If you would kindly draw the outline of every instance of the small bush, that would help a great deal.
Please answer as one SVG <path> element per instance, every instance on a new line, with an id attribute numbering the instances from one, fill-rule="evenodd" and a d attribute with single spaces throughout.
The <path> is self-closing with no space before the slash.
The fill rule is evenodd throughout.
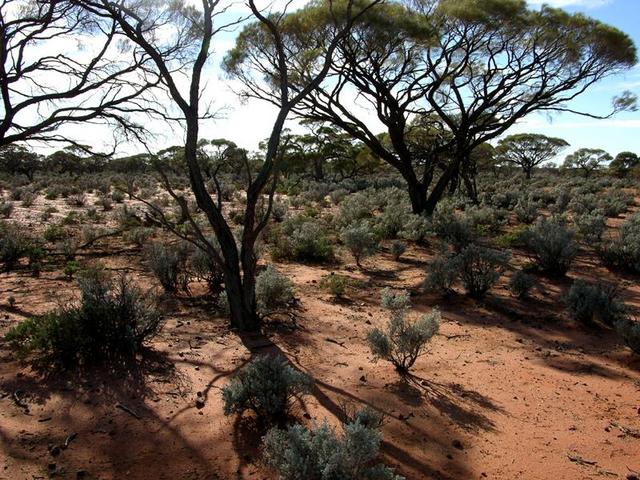
<path id="1" fill-rule="evenodd" d="M 391 362 L 400 373 L 407 373 L 419 356 L 425 353 L 428 341 L 437 333 L 441 319 L 440 312 L 436 309 L 412 322 L 405 317 L 410 305 L 408 292 L 394 292 L 387 287 L 382 292 L 381 305 L 390 312 L 391 317 L 385 331 L 377 328 L 370 331 L 366 337 L 375 361 L 380 358 Z"/>
<path id="2" fill-rule="evenodd" d="M 353 255 L 359 267 L 361 259 L 374 254 L 378 247 L 378 241 L 375 235 L 367 223 L 361 221 L 361 223 L 348 226 L 343 229 L 340 234 L 340 239 Z"/>
<path id="3" fill-rule="evenodd" d="M 581 236 L 587 243 L 596 244 L 601 241 L 602 236 L 606 229 L 605 217 L 601 211 L 596 210 L 577 217 L 576 216 L 575 223 Z"/>
<path id="4" fill-rule="evenodd" d="M 161 325 L 161 317 L 154 307 L 140 291 L 131 285 L 125 277 L 121 277 L 116 281 L 112 281 L 101 271 L 93 270 L 84 274 L 79 281 L 81 299 L 79 304 L 66 307 L 60 310 L 26 320 L 9 331 L 5 338 L 13 348 L 23 353 L 37 352 L 66 365 L 82 362 L 89 363 L 121 356 L 131 356 L 138 352 L 144 343 L 158 333 Z"/>
<path id="5" fill-rule="evenodd" d="M 511 277 L 508 284 L 508 288 L 511 293 L 515 296 L 520 299 L 524 299 L 528 297 L 530 290 L 536 285 L 536 280 L 534 276 L 525 272 L 521 270 L 517 270 Z"/>
<path id="6" fill-rule="evenodd" d="M 279 272 L 271 265 L 270 265 L 258 275 L 256 279 L 256 296 L 259 310 L 264 314 L 275 309 L 288 306 L 294 299 L 294 291 L 292 282 L 283 274 Z"/>
<path id="7" fill-rule="evenodd" d="M 531 196 L 524 196 L 519 200 L 514 209 L 515 214 L 517 219 L 521 222 L 527 224 L 531 224 L 537 219 L 538 215 L 538 203 L 532 200 Z"/>
<path id="8" fill-rule="evenodd" d="M 123 236 L 124 240 L 132 243 L 141 248 L 145 246 L 154 233 L 152 228 L 142 227 L 136 227 L 124 232 Z"/>
<path id="9" fill-rule="evenodd" d="M 462 250 L 460 254 L 455 257 L 455 261 L 458 266 L 460 278 L 469 296 L 476 298 L 482 297 L 497 281 L 503 268 L 507 261 L 507 256 L 501 252 L 483 247 L 474 245 L 469 245 Z"/>
<path id="10" fill-rule="evenodd" d="M 74 194 L 67 197 L 66 201 L 69 206 L 78 207 L 83 207 L 86 203 L 86 196 L 83 192 L 78 194 Z"/>
<path id="11" fill-rule="evenodd" d="M 196 248 L 190 258 L 190 265 L 194 275 L 198 279 L 203 281 L 206 283 L 210 293 L 217 293 L 222 290 L 223 278 L 223 273 L 216 263 L 213 257 L 201 248 Z"/>
<path id="12" fill-rule="evenodd" d="M 634 352 L 640 356 L 640 322 L 632 320 L 626 317 L 623 317 L 618 320 L 615 325 L 616 330 L 627 346 Z"/>
<path id="13" fill-rule="evenodd" d="M 557 219 L 541 219 L 533 228 L 529 230 L 526 236 L 526 242 L 527 246 L 532 252 L 537 263 L 542 270 L 552 276 L 564 276 L 569 268 L 578 251 L 577 246 L 574 240 L 574 233 L 565 226 L 563 222 Z"/>
<path id="14" fill-rule="evenodd" d="M 50 225 L 44 230 L 43 235 L 44 239 L 48 242 L 55 242 L 60 241 L 67 238 L 68 234 L 62 225 L 54 224 Z"/>
<path id="15" fill-rule="evenodd" d="M 2 201 L 1 203 L 0 201 L 0 214 L 3 218 L 7 219 L 10 218 L 13 212 L 14 208 L 14 206 L 12 202 L 6 202 Z"/>
<path id="16" fill-rule="evenodd" d="M 184 248 L 175 247 L 158 243 L 152 243 L 148 248 L 146 254 L 148 263 L 150 268 L 164 289 L 169 292 L 176 292 L 180 286 L 184 290 L 187 288 L 185 272 L 186 252 Z"/>
<path id="17" fill-rule="evenodd" d="M 640 273 L 640 214 L 634 214 L 625 221 L 619 229 L 618 236 L 614 238 L 610 238 L 604 241 L 598 248 L 598 252 L 604 263 L 610 266 L 620 268 L 635 273 Z"/>
<path id="18" fill-rule="evenodd" d="M 438 236 L 453 246 L 456 251 L 461 251 L 463 248 L 472 243 L 477 235 L 474 231 L 472 224 L 469 219 L 449 212 L 436 213 L 433 227 Z"/>
<path id="19" fill-rule="evenodd" d="M 12 269 L 19 260 L 22 257 L 26 254 L 31 244 L 31 240 L 27 237 L 24 234 L 18 226 L 10 224 L 0 224 L 0 262 L 4 263 L 5 269 L 8 270 Z"/>
<path id="20" fill-rule="evenodd" d="M 343 297 L 346 290 L 350 283 L 350 279 L 346 276 L 338 275 L 333 272 L 323 277 L 320 283 L 321 287 L 327 290 L 334 296 L 339 298 Z"/>
<path id="21" fill-rule="evenodd" d="M 443 295 L 450 295 L 453 291 L 453 287 L 459 276 L 459 266 L 454 258 L 441 255 L 434 258 L 430 263 L 428 267 L 427 274 L 424 284 L 426 289 L 439 292 Z"/>
<path id="22" fill-rule="evenodd" d="M 572 318 L 586 324 L 593 324 L 597 318 L 602 322 L 608 325 L 613 326 L 620 318 L 624 317 L 625 308 L 623 303 L 619 299 L 618 291 L 616 287 L 610 285 L 600 284 L 592 284 L 583 280 L 576 280 L 573 284 L 568 293 L 566 301 L 567 307 Z"/>
<path id="23" fill-rule="evenodd" d="M 331 479 L 350 480 L 405 480 L 400 476 L 395 474 L 392 469 L 381 464 L 376 464 L 375 460 L 379 453 L 382 437 L 379 428 L 381 421 L 380 415 L 368 408 L 357 413 L 343 425 L 343 435 L 339 436 L 326 422 L 312 431 L 298 424 L 289 427 L 285 430 L 274 428 L 267 433 L 263 440 L 264 461 L 276 471 L 281 480 L 327 480 Z"/>
<path id="24" fill-rule="evenodd" d="M 396 240 L 391 243 L 391 252 L 395 261 L 398 261 L 400 258 L 405 252 L 407 248 L 407 246 L 406 242 Z"/>
<path id="25" fill-rule="evenodd" d="M 222 396 L 224 404 L 224 415 L 230 415 L 235 413 L 241 414 L 248 410 L 253 411 L 263 422 L 270 423 L 284 419 L 287 414 L 291 399 L 295 396 L 308 392 L 312 383 L 308 376 L 292 367 L 285 359 L 274 356 L 266 355 L 257 357 L 238 371 L 234 377 L 222 390 Z"/>
<path id="26" fill-rule="evenodd" d="M 318 261 L 320 262 L 327 261 L 333 258 L 333 248 L 329 239 L 323 227 L 318 223 L 314 221 L 306 221 L 294 230 L 290 238 L 292 254 L 295 259 L 305 261 Z"/>

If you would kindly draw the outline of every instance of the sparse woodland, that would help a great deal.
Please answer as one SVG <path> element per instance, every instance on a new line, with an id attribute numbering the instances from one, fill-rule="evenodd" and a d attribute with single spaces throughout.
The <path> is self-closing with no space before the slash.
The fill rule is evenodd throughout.
<path id="1" fill-rule="evenodd" d="M 513 134 L 509 129 L 529 115 L 568 112 L 597 119 L 636 109 L 634 94 L 620 91 L 608 112 L 576 111 L 573 100 L 637 64 L 636 46 L 627 34 L 591 18 L 546 6 L 531 9 L 524 0 L 317 0 L 295 10 L 286 5 L 226 4 L 216 1 L 0 0 L 0 408 L 0 478 L 364 480 L 640 478 L 640 157 L 632 151 L 613 154 L 533 132 Z M 209 76 L 223 72 L 241 98 L 271 103 L 270 135 L 253 152 L 215 133 L 216 111 L 204 100 Z M 112 133 L 109 152 L 76 135 L 85 125 L 98 125 Z M 167 125 L 174 146 L 158 150 L 152 125 Z M 84 45 L 80 53 L 56 52 L 52 44 L 71 41 Z M 363 100 L 380 125 L 374 130 L 353 97 Z M 123 143 L 140 153 L 122 155 Z"/>

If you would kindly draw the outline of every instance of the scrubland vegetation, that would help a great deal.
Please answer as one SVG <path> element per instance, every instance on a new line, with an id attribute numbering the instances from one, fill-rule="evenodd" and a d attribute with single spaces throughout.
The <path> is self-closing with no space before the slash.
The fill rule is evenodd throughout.
<path id="1" fill-rule="evenodd" d="M 1 3 L 4 46 L 31 51 L 49 38 L 90 35 L 105 46 L 91 63 L 67 62 L 61 57 L 15 58 L 2 74 L 5 119 L 0 122 L 0 302 L 1 313 L 0 452 L 7 478 L 243 478 L 387 480 L 434 478 L 544 478 L 546 461 L 555 478 L 597 475 L 637 479 L 639 443 L 640 322 L 636 319 L 640 289 L 640 158 L 633 153 L 571 147 L 565 140 L 533 133 L 509 135 L 509 128 L 529 113 L 566 111 L 570 100 L 605 77 L 631 68 L 637 61 L 634 44 L 624 33 L 594 20 L 547 7 L 533 11 L 518 0 L 415 2 L 316 2 L 282 16 L 268 15 L 249 1 L 245 21 L 228 20 L 216 2 L 156 4 L 93 0 L 85 2 L 36 2 L 17 12 L 17 2 Z M 198 128 L 212 114 L 201 104 L 206 62 L 221 31 L 237 27 L 241 32 L 222 63 L 225 73 L 245 87 L 241 94 L 272 102 L 277 111 L 272 133 L 254 152 Z M 162 150 L 128 156 L 100 153 L 60 133 L 59 127 L 100 121 L 139 146 L 149 133 L 138 117 L 170 122 L 178 118 L 185 142 Z M 34 71 L 50 69 L 80 84 L 67 90 L 39 85 L 16 94 Z M 350 106 L 345 90 L 355 90 L 375 106 L 383 131 L 372 131 Z M 15 119 L 32 105 L 43 105 L 39 119 L 29 126 Z M 615 99 L 612 113 L 635 108 L 633 95 L 626 91 Z M 123 62 L 110 62 L 107 53 L 119 40 Z M 295 133 L 284 125 L 293 116 L 301 123 Z M 562 428 L 542 438 L 543 428 Z"/>

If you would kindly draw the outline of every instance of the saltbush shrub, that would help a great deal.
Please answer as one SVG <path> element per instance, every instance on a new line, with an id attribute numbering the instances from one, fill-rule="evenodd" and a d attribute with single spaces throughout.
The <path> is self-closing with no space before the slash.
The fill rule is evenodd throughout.
<path id="1" fill-rule="evenodd" d="M 640 273 L 640 214 L 636 213 L 627 219 L 620 227 L 618 232 L 618 236 L 604 240 L 598 248 L 598 252 L 604 263 L 610 266 L 623 269 L 635 273 Z"/>
<path id="2" fill-rule="evenodd" d="M 603 284 L 595 284 L 582 280 L 576 280 L 572 285 L 568 293 L 566 300 L 567 307 L 572 318 L 586 324 L 593 324 L 596 319 L 607 325 L 613 326 L 619 319 L 624 317 L 625 313 L 625 306 L 619 298 L 618 290 L 615 286 Z"/>
<path id="3" fill-rule="evenodd" d="M 31 239 L 26 236 L 21 228 L 13 224 L 0 223 L 0 262 L 3 263 L 6 270 L 10 270 L 14 267 L 21 257 L 25 255 L 31 245 Z"/>
<path id="4" fill-rule="evenodd" d="M 348 286 L 350 285 L 350 281 L 349 277 L 348 277 L 331 272 L 330 274 L 325 276 L 321 279 L 320 286 L 328 291 L 334 296 L 341 299 L 344 295 Z"/>
<path id="5" fill-rule="evenodd" d="M 238 371 L 233 378 L 222 390 L 222 395 L 225 415 L 241 414 L 248 410 L 254 412 L 260 420 L 269 423 L 282 420 L 286 417 L 292 398 L 308 392 L 312 384 L 310 377 L 291 366 L 285 359 L 270 354 L 257 357 Z"/>
<path id="6" fill-rule="evenodd" d="M 342 426 L 343 434 L 339 434 L 325 422 L 313 429 L 309 429 L 299 424 L 284 429 L 274 428 L 268 431 L 263 440 L 263 452 L 266 463 L 274 469 L 281 480 L 405 480 L 402 476 L 396 475 L 392 469 L 374 461 L 378 456 L 382 438 L 379 428 L 381 421 L 380 415 L 368 408 L 356 413 L 353 418 L 346 421 Z"/>
<path id="7" fill-rule="evenodd" d="M 405 252 L 407 248 L 407 246 L 406 242 L 396 240 L 391 243 L 391 252 L 393 256 L 394 260 L 398 261 L 400 258 Z"/>
<path id="8" fill-rule="evenodd" d="M 158 243 L 152 243 L 146 250 L 146 256 L 149 267 L 165 290 L 169 292 L 176 292 L 180 287 L 185 290 L 185 266 L 187 254 L 184 248 Z"/>
<path id="9" fill-rule="evenodd" d="M 0 201 L 0 216 L 1 216 L 6 219 L 10 218 L 13 212 L 14 208 L 14 204 L 11 202 Z"/>
<path id="10" fill-rule="evenodd" d="M 456 251 L 460 251 L 465 247 L 473 242 L 477 235 L 474 231 L 472 223 L 468 218 L 449 212 L 437 212 L 434 217 L 433 226 L 436 235 L 453 246 Z"/>
<path id="11" fill-rule="evenodd" d="M 397 371 L 403 374 L 407 373 L 419 356 L 425 353 L 429 341 L 438 331 L 441 319 L 440 312 L 436 309 L 414 321 L 409 321 L 406 317 L 410 304 L 408 291 L 396 292 L 386 287 L 382 292 L 381 305 L 390 312 L 390 320 L 385 330 L 375 328 L 368 333 L 367 338 L 368 343 L 375 360 L 382 359 L 389 361 L 394 365 Z"/>
<path id="12" fill-rule="evenodd" d="M 42 316 L 30 318 L 11 329 L 7 334 L 6 339 L 12 347 L 22 353 L 38 353 L 67 365 L 79 363 L 88 363 L 125 356 L 133 356 L 140 350 L 144 343 L 159 332 L 161 325 L 161 317 L 149 297 L 136 288 L 123 276 L 114 281 L 101 270 L 92 270 L 83 274 L 79 281 L 81 296 L 80 302 Z"/>
<path id="13" fill-rule="evenodd" d="M 599 210 L 594 210 L 594 211 L 575 217 L 575 223 L 578 229 L 580 235 L 588 244 L 596 244 L 600 242 L 606 228 L 605 215 Z"/>
<path id="14" fill-rule="evenodd" d="M 627 346 L 638 355 L 640 355 L 640 321 L 635 321 L 627 317 L 623 317 L 618 320 L 615 325 L 616 330 Z"/>
<path id="15" fill-rule="evenodd" d="M 507 255 L 498 251 L 475 245 L 469 245 L 462 250 L 453 260 L 457 263 L 460 278 L 469 296 L 476 298 L 482 297 L 498 280 L 501 272 L 507 261 Z"/>
<path id="16" fill-rule="evenodd" d="M 280 308 L 288 306 L 294 299 L 294 290 L 292 282 L 283 274 L 277 271 L 274 266 L 269 265 L 256 277 L 256 297 L 259 309 L 262 314 Z"/>
<path id="17" fill-rule="evenodd" d="M 378 247 L 378 240 L 375 234 L 371 229 L 368 223 L 362 222 L 344 227 L 340 233 L 340 241 L 347 247 L 354 257 L 359 267 L 361 259 L 373 255 L 376 251 Z"/>
<path id="18" fill-rule="evenodd" d="M 545 272 L 553 276 L 564 276 L 570 267 L 573 260 L 577 254 L 578 250 L 574 237 L 574 232 L 566 227 L 563 221 L 555 218 L 549 219 L 544 218 L 537 222 L 535 226 L 529 230 L 526 236 L 526 245 L 533 254 L 535 260 L 540 268 Z"/>
<path id="19" fill-rule="evenodd" d="M 533 275 L 529 274 L 522 270 L 518 270 L 510 277 L 508 284 L 508 288 L 511 293 L 515 296 L 520 299 L 524 299 L 528 297 L 530 290 L 534 287 L 536 283 L 536 279 Z"/>
<path id="20" fill-rule="evenodd" d="M 531 196 L 527 195 L 520 198 L 520 199 L 514 208 L 514 212 L 518 221 L 527 224 L 531 224 L 537 219 L 538 215 L 539 204 L 532 199 Z"/>
<path id="21" fill-rule="evenodd" d="M 427 270 L 427 274 L 424 285 L 427 290 L 436 291 L 443 295 L 448 295 L 453 293 L 453 287 L 459 276 L 459 266 L 454 257 L 449 257 L 445 255 L 437 255 L 429 264 Z"/>

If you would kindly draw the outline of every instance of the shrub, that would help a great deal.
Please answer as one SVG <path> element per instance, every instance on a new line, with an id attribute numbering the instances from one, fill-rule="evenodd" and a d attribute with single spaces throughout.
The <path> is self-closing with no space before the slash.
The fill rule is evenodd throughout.
<path id="1" fill-rule="evenodd" d="M 535 259 L 540 268 L 551 276 L 564 276 L 569 268 L 578 251 L 577 246 L 574 240 L 574 233 L 566 227 L 562 221 L 557 219 L 540 219 L 533 228 L 529 230 L 526 236 L 526 245 L 533 253 Z"/>
<path id="2" fill-rule="evenodd" d="M 124 202 L 125 198 L 125 194 L 122 191 L 118 190 L 114 190 L 111 195 L 111 199 L 116 203 L 120 204 Z"/>
<path id="3" fill-rule="evenodd" d="M 467 218 L 448 212 L 436 213 L 433 226 L 437 235 L 444 240 L 452 245 L 456 251 L 460 251 L 472 242 L 476 236 L 471 223 Z"/>
<path id="4" fill-rule="evenodd" d="M 638 355 L 640 355 L 640 322 L 632 320 L 626 317 L 623 317 L 618 320 L 615 325 L 616 330 L 627 346 Z"/>
<path id="5" fill-rule="evenodd" d="M 338 275 L 333 272 L 323 277 L 320 283 L 321 287 L 327 290 L 333 295 L 339 298 L 343 297 L 346 290 L 350 283 L 350 279 L 346 276 Z"/>
<path id="6" fill-rule="evenodd" d="M 104 196 L 100 196 L 96 203 L 98 205 L 102 207 L 103 211 L 111 211 L 113 208 L 113 199 L 105 195 Z"/>
<path id="7" fill-rule="evenodd" d="M 164 289 L 169 292 L 176 292 L 179 286 L 184 290 L 186 287 L 185 264 L 186 260 L 186 249 L 158 243 L 152 243 L 147 249 L 146 256 L 150 268 Z"/>
<path id="8" fill-rule="evenodd" d="M 598 248 L 598 252 L 605 264 L 615 267 L 620 268 L 636 273 L 640 273 L 640 214 L 636 213 L 625 221 L 620 227 L 617 237 L 608 239 L 601 244 Z"/>
<path id="9" fill-rule="evenodd" d="M 391 362 L 395 367 L 397 371 L 403 374 L 408 372 L 419 356 L 425 353 L 428 341 L 436 334 L 439 328 L 441 318 L 439 310 L 434 309 L 431 313 L 422 316 L 413 322 L 407 321 L 406 314 L 410 305 L 408 292 L 394 292 L 386 287 L 382 292 L 381 303 L 382 307 L 390 311 L 390 319 L 386 330 L 375 328 L 368 333 L 367 340 L 375 361 L 381 358 Z"/>
<path id="10" fill-rule="evenodd" d="M 2 201 L 1 203 L 0 201 L 0 214 L 3 218 L 7 219 L 10 218 L 13 212 L 14 208 L 14 206 L 12 202 L 6 202 Z"/>
<path id="11" fill-rule="evenodd" d="M 398 237 L 408 240 L 418 242 L 424 242 L 426 238 L 431 232 L 431 224 L 429 220 L 421 215 L 411 214 L 405 216 L 402 228 L 398 233 Z"/>
<path id="12" fill-rule="evenodd" d="M 133 243 L 141 248 L 145 246 L 153 235 L 153 229 L 145 227 L 136 227 L 124 232 L 123 238 L 127 241 Z"/>
<path id="13" fill-rule="evenodd" d="M 577 217 L 575 220 L 576 225 L 580 234 L 585 241 L 589 243 L 597 243 L 601 241 L 602 236 L 606 229 L 605 217 L 600 210 L 596 210 Z"/>
<path id="14" fill-rule="evenodd" d="M 518 220 L 523 223 L 527 224 L 531 224 L 537 219 L 538 215 L 538 204 L 529 196 L 523 196 L 518 202 L 514 208 L 514 212 Z"/>
<path id="15" fill-rule="evenodd" d="M 623 303 L 619 299 L 618 291 L 615 286 L 600 284 L 592 284 L 583 280 L 576 280 L 571 287 L 568 293 L 566 301 L 567 307 L 572 318 L 586 324 L 593 324 L 596 318 L 608 325 L 613 326 L 620 318 L 624 317 L 625 308 Z"/>
<path id="16" fill-rule="evenodd" d="M 428 267 L 427 276 L 425 280 L 424 286 L 429 290 L 437 291 L 444 295 L 448 295 L 453 292 L 453 286 L 457 280 L 459 275 L 459 266 L 455 259 L 441 255 L 434 258 L 430 263 Z"/>
<path id="17" fill-rule="evenodd" d="M 101 271 L 93 270 L 83 274 L 79 281 L 81 299 L 79 304 L 69 306 L 42 316 L 28 319 L 9 331 L 6 338 L 11 346 L 22 353 L 36 352 L 67 365 L 79 362 L 88 363 L 121 356 L 133 356 L 143 346 L 144 342 L 156 335 L 161 327 L 161 316 L 143 294 L 123 276 L 114 282 Z"/>
<path id="18" fill-rule="evenodd" d="M 391 252 L 393 256 L 394 260 L 398 261 L 400 258 L 405 252 L 407 248 L 407 246 L 406 242 L 396 240 L 392 242 L 391 247 Z"/>
<path id="19" fill-rule="evenodd" d="M 294 291 L 292 282 L 283 274 L 279 272 L 271 265 L 270 265 L 258 275 L 256 279 L 256 296 L 259 310 L 263 313 L 289 305 L 294 300 Z"/>
<path id="20" fill-rule="evenodd" d="M 280 200 L 276 199 L 273 201 L 271 214 L 274 221 L 278 222 L 282 222 L 285 218 L 289 209 L 289 204 L 284 200 Z"/>
<path id="21" fill-rule="evenodd" d="M 527 298 L 531 289 L 535 286 L 536 280 L 534 276 L 525 272 L 521 270 L 517 270 L 511 277 L 508 284 L 508 288 L 511 293 L 518 298 L 521 299 Z"/>
<path id="22" fill-rule="evenodd" d="M 62 225 L 53 224 L 50 225 L 44 230 L 43 235 L 44 239 L 49 242 L 54 242 L 62 240 L 68 237 L 68 233 L 67 232 Z"/>
<path id="23" fill-rule="evenodd" d="M 224 415 L 230 415 L 235 413 L 241 414 L 248 410 L 253 411 L 261 421 L 269 423 L 283 419 L 287 414 L 291 399 L 295 396 L 308 392 L 312 383 L 308 376 L 292 367 L 285 359 L 270 355 L 265 355 L 257 357 L 238 371 L 234 377 L 222 390 L 222 396 L 224 404 Z"/>
<path id="24" fill-rule="evenodd" d="M 85 205 L 86 203 L 86 196 L 83 192 L 78 194 L 74 194 L 67 197 L 66 201 L 69 206 L 77 207 L 81 207 Z"/>
<path id="25" fill-rule="evenodd" d="M 22 230 L 15 225 L 9 224 L 0 224 L 0 262 L 4 263 L 5 269 L 9 270 L 13 268 L 20 258 L 24 256 L 31 244 L 30 238 L 26 237 Z"/>
<path id="26" fill-rule="evenodd" d="M 211 255 L 201 248 L 195 248 L 190 258 L 190 265 L 196 278 L 205 282 L 206 283 L 210 293 L 217 293 L 222 290 L 223 276 L 222 272 Z"/>
<path id="27" fill-rule="evenodd" d="M 80 270 L 80 268 L 79 264 L 75 261 L 72 260 L 67 262 L 63 270 L 63 272 L 69 281 L 70 280 L 71 280 L 76 273 Z"/>
<path id="28" fill-rule="evenodd" d="M 361 220 L 371 218 L 373 215 L 373 207 L 371 198 L 364 192 L 358 192 L 344 198 L 341 202 L 339 211 L 335 219 L 336 225 L 338 228 L 342 228 L 352 225 Z"/>
<path id="29" fill-rule="evenodd" d="M 263 450 L 266 463 L 276 470 L 281 480 L 327 480 L 331 479 L 352 480 L 405 480 L 400 476 L 395 474 L 392 469 L 381 464 L 376 464 L 375 460 L 379 453 L 382 437 L 379 428 L 381 421 L 380 415 L 368 408 L 355 414 L 353 418 L 343 424 L 343 435 L 339 436 L 326 422 L 312 431 L 298 424 L 289 427 L 285 430 L 274 428 L 268 431 L 263 440 Z"/>
<path id="30" fill-rule="evenodd" d="M 61 252 L 66 260 L 73 260 L 77 252 L 78 246 L 75 240 L 71 238 L 66 238 L 56 244 L 56 249 Z"/>
<path id="31" fill-rule="evenodd" d="M 475 245 L 469 245 L 462 250 L 454 259 L 458 266 L 459 274 L 467 292 L 472 298 L 480 298 L 496 283 L 500 276 L 501 271 L 507 261 L 507 256 L 498 251 Z"/>
<path id="32" fill-rule="evenodd" d="M 369 225 L 365 222 L 348 226 L 343 229 L 340 234 L 340 239 L 349 250 L 355 258 L 357 266 L 360 266 L 361 259 L 374 254 L 378 247 L 378 241 L 375 234 L 372 231 Z"/>
<path id="33" fill-rule="evenodd" d="M 271 252 L 273 260 L 290 259 L 302 261 L 323 262 L 333 259 L 333 247 L 324 227 L 316 220 L 308 218 L 302 215 L 288 217 L 281 223 L 274 226 L 271 231 L 268 238 L 271 245 Z"/>
<path id="34" fill-rule="evenodd" d="M 29 191 L 28 191 L 23 194 L 21 198 L 22 203 L 21 201 L 23 207 L 27 208 L 31 207 L 35 203 L 36 197 L 36 196 L 33 192 Z"/>

